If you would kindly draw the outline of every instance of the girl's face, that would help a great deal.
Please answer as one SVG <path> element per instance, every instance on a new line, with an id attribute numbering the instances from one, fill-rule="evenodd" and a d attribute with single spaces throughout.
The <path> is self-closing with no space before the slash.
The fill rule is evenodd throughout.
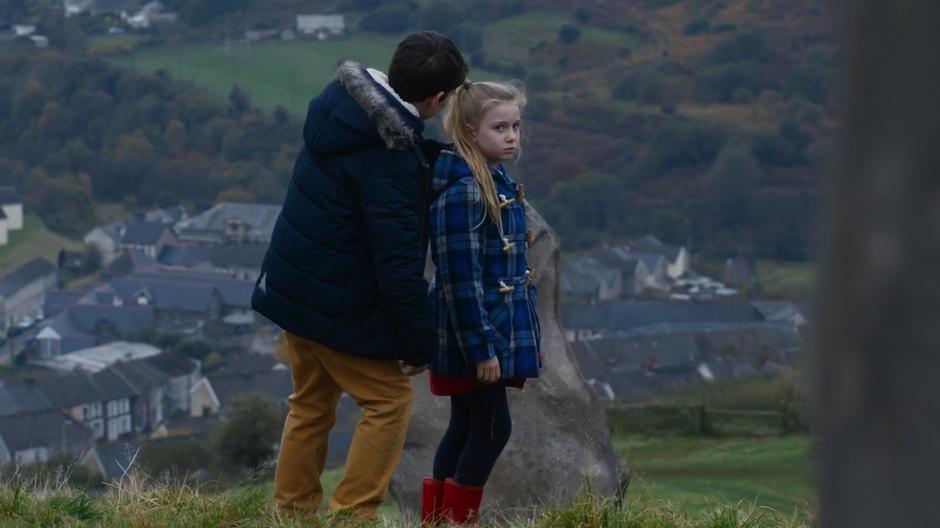
<path id="1" fill-rule="evenodd" d="M 492 108 L 484 114 L 476 128 L 471 130 L 475 144 L 486 160 L 491 164 L 496 164 L 513 159 L 519 147 L 521 119 L 519 106 L 515 103 L 501 103 Z"/>

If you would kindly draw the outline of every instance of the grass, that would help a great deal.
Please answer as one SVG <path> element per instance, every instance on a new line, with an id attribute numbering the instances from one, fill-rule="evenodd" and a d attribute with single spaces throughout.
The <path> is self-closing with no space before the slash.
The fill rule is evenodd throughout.
<path id="1" fill-rule="evenodd" d="M 219 97 L 227 97 L 233 86 L 237 85 L 248 93 L 256 106 L 269 110 L 279 105 L 296 115 L 302 115 L 311 94 L 317 93 L 334 78 L 337 63 L 347 58 L 383 68 L 387 65 L 397 42 L 394 38 L 368 34 L 363 34 L 349 39 L 319 42 L 302 41 L 286 42 L 279 41 L 251 44 L 232 43 L 226 48 L 222 43 L 180 47 L 170 47 L 141 51 L 131 56 L 115 59 L 116 63 L 150 72 L 164 69 L 174 78 L 191 80 Z"/>
<path id="2" fill-rule="evenodd" d="M 141 51 L 133 55 L 112 59 L 118 64 L 149 72 L 164 70 L 174 78 L 189 80 L 220 97 L 227 97 L 235 85 L 246 91 L 255 106 L 268 111 L 280 105 L 296 116 L 305 115 L 308 100 L 334 79 L 337 65 L 341 60 L 352 59 L 370 66 L 385 70 L 400 38 L 366 33 L 359 33 L 347 39 L 318 42 L 304 41 L 274 41 L 254 44 L 232 43 L 227 48 L 220 43 L 193 46 L 160 48 Z M 474 78 L 480 80 L 499 78 L 494 74 L 474 68 Z"/>
<path id="3" fill-rule="evenodd" d="M 613 439 L 616 453 L 627 458 L 635 475 L 629 491 L 632 500 L 649 505 L 664 503 L 687 515 L 700 515 L 720 504 L 751 503 L 770 508 L 787 515 L 805 519 L 812 509 L 813 495 L 811 480 L 810 450 L 811 440 L 809 435 L 760 438 L 716 438 L 697 436 L 669 436 L 622 435 Z"/>
<path id="4" fill-rule="evenodd" d="M 420 524 L 414 519 L 382 514 L 377 522 L 365 523 L 341 516 L 304 516 L 279 512 L 274 509 L 269 485 L 251 484 L 222 493 L 213 493 L 199 487 L 166 483 L 145 479 L 132 479 L 93 497 L 62 485 L 36 482 L 10 481 L 0 486 L 0 526 L 47 527 L 191 527 L 210 528 L 237 527 L 241 528 L 262 527 L 289 528 L 307 526 L 365 527 L 416 527 Z M 713 504 L 701 513 L 691 516 L 684 514 L 669 503 L 647 504 L 629 501 L 621 504 L 612 499 L 586 495 L 566 506 L 548 506 L 534 518 L 502 518 L 495 512 L 484 512 L 483 526 L 508 526 L 520 528 L 622 528 L 793 528 L 807 526 L 800 519 L 747 503 Z"/>
<path id="5" fill-rule="evenodd" d="M 632 48 L 640 42 L 639 36 L 633 33 L 608 30 L 583 25 L 562 14 L 549 12 L 536 13 L 532 12 L 500 20 L 487 26 L 484 31 L 485 50 L 495 59 L 512 62 L 529 62 L 529 50 L 543 41 L 550 43 L 557 40 L 561 26 L 565 24 L 573 24 L 581 29 L 580 39 L 618 48 Z"/>
<path id="6" fill-rule="evenodd" d="M 25 213 L 23 230 L 9 232 L 9 243 L 0 249 L 0 274 L 6 274 L 33 259 L 41 257 L 46 259 L 55 264 L 57 260 L 60 249 L 64 248 L 70 251 L 81 251 L 83 247 L 82 242 L 67 238 L 52 232 L 45 228 L 40 218 L 36 214 Z"/>
<path id="7" fill-rule="evenodd" d="M 787 262 L 780 262 L 760 260 L 757 265 L 757 274 L 762 287 L 763 296 L 767 298 L 794 299 L 808 299 L 812 294 L 817 269 L 817 265 L 813 263 Z"/>

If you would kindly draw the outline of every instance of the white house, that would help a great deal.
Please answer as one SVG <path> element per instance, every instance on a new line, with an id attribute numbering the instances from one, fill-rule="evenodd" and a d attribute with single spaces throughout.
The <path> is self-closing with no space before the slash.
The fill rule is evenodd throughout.
<path id="1" fill-rule="evenodd" d="M 4 212 L 0 209 L 0 246 L 6 246 L 9 242 L 8 229 L 9 231 L 8 222 L 8 218 Z"/>
<path id="2" fill-rule="evenodd" d="M 155 0 L 144 5 L 140 10 L 133 14 L 126 17 L 125 22 L 134 29 L 140 30 L 149 28 L 153 23 L 169 23 L 176 22 L 178 18 L 177 13 L 170 11 L 162 2 Z"/>
<path id="3" fill-rule="evenodd" d="M 23 229 L 23 204 L 15 190 L 11 187 L 0 187 L 0 206 L 7 220 L 7 230 L 12 231 Z"/>
<path id="4" fill-rule="evenodd" d="M 297 33 L 301 36 L 310 37 L 314 37 L 320 40 L 342 37 L 345 33 L 345 20 L 344 15 L 297 15 Z"/>
<path id="5" fill-rule="evenodd" d="M 8 328 L 11 323 L 42 315 L 46 294 L 56 287 L 58 276 L 58 268 L 46 259 L 38 258 L 27 263 L 0 279 L 0 313 L 5 314 L 0 324 L 0 331 Z"/>

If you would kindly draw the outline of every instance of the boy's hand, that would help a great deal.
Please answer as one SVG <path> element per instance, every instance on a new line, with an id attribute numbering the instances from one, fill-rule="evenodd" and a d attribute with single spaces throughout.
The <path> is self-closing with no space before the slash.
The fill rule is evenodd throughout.
<path id="1" fill-rule="evenodd" d="M 500 378 L 501 374 L 498 359 L 494 357 L 480 363 L 476 363 L 477 379 L 484 383 L 496 383 Z"/>
<path id="2" fill-rule="evenodd" d="M 399 365 L 402 373 L 408 376 L 413 376 L 419 374 L 423 372 L 427 369 L 427 366 L 418 367 L 407 364 L 403 361 L 399 360 Z"/>

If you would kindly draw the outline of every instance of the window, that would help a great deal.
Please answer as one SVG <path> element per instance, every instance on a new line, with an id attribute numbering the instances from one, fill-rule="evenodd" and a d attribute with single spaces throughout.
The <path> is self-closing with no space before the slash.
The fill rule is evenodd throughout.
<path id="1" fill-rule="evenodd" d="M 94 433 L 95 438 L 98 439 L 103 438 L 105 434 L 104 427 L 104 423 L 102 419 L 98 419 L 91 422 L 91 427 Z"/>

